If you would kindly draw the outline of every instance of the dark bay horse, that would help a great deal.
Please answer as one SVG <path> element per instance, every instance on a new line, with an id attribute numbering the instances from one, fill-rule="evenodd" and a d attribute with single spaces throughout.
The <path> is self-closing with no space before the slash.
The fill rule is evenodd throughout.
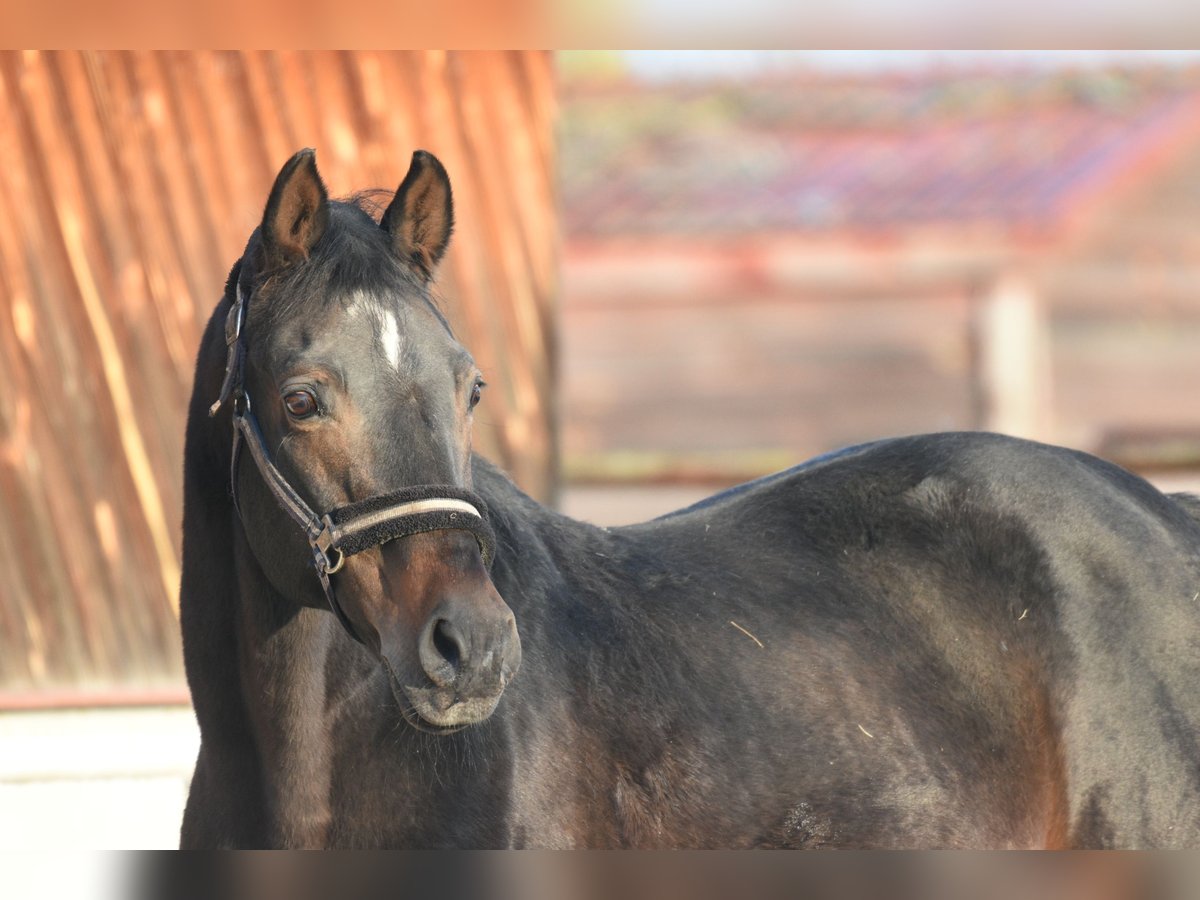
<path id="1" fill-rule="evenodd" d="M 355 204 L 329 201 L 309 150 L 285 165 L 201 344 L 187 432 L 182 622 L 187 672 L 203 739 L 182 828 L 183 847 L 1200 847 L 1200 501 L 1162 494 L 1138 477 L 1083 453 L 985 434 L 945 434 L 887 440 L 829 455 L 639 526 L 600 530 L 540 507 L 471 450 L 471 418 L 483 381 L 429 296 L 429 284 L 452 230 L 451 187 L 439 162 L 420 152 L 379 224 Z"/>

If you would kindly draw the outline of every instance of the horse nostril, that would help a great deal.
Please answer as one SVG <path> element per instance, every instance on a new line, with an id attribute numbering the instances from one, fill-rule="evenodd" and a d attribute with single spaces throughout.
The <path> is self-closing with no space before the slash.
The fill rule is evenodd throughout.
<path id="1" fill-rule="evenodd" d="M 454 685 L 460 675 L 466 654 L 466 644 L 461 633 L 450 619 L 441 618 L 434 621 L 427 629 L 419 647 L 419 655 L 422 668 L 434 684 L 440 688 L 448 688 Z"/>
<path id="2" fill-rule="evenodd" d="M 436 622 L 432 632 L 432 639 L 434 647 L 443 660 L 454 670 L 458 669 L 462 654 L 457 632 L 453 625 L 446 619 L 441 619 Z"/>

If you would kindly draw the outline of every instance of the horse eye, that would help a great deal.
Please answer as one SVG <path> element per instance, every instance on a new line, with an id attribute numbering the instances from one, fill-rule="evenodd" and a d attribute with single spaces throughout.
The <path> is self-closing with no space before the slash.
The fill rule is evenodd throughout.
<path id="1" fill-rule="evenodd" d="M 470 397 L 469 405 L 472 410 L 480 401 L 482 393 L 482 389 L 485 385 L 484 381 L 478 380 L 473 385 Z"/>
<path id="2" fill-rule="evenodd" d="M 308 418 L 318 411 L 317 403 L 313 394 L 307 390 L 299 390 L 288 393 L 284 398 L 284 404 L 290 416 L 297 419 Z"/>

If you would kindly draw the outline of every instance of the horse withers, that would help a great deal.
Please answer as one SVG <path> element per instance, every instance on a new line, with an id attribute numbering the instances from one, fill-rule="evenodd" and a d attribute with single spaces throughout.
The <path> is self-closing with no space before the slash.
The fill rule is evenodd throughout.
<path id="1" fill-rule="evenodd" d="M 182 828 L 183 847 L 1131 847 L 1200 845 L 1200 505 L 1082 453 L 992 435 L 946 434 L 885 440 L 818 459 L 641 525 L 602 530 L 541 508 L 471 450 L 471 418 L 484 382 L 429 295 L 430 282 L 453 229 L 451 186 L 438 160 L 420 151 L 379 223 L 356 203 L 329 201 L 310 150 L 285 164 L 202 341 L 187 429 L 182 607 L 185 664 L 203 739 Z"/>

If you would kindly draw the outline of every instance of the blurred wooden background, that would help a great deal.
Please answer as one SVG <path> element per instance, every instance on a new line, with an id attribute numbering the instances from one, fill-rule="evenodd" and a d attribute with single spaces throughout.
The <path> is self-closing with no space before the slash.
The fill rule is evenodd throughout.
<path id="1" fill-rule="evenodd" d="M 459 225 L 439 283 L 444 307 L 493 384 L 477 422 L 476 444 L 536 497 L 552 501 L 555 493 L 555 417 L 548 397 L 555 360 L 553 317 L 557 242 L 553 200 L 552 59 L 541 52 L 414 53 L 267 52 L 3 53 L 0 61 L 0 418 L 0 689 L 105 689 L 178 685 L 181 669 L 176 613 L 180 544 L 182 437 L 197 342 L 230 267 L 258 220 L 274 175 L 295 149 L 312 145 L 332 196 L 369 188 L 395 189 L 417 147 L 436 153 L 451 173 Z"/>

